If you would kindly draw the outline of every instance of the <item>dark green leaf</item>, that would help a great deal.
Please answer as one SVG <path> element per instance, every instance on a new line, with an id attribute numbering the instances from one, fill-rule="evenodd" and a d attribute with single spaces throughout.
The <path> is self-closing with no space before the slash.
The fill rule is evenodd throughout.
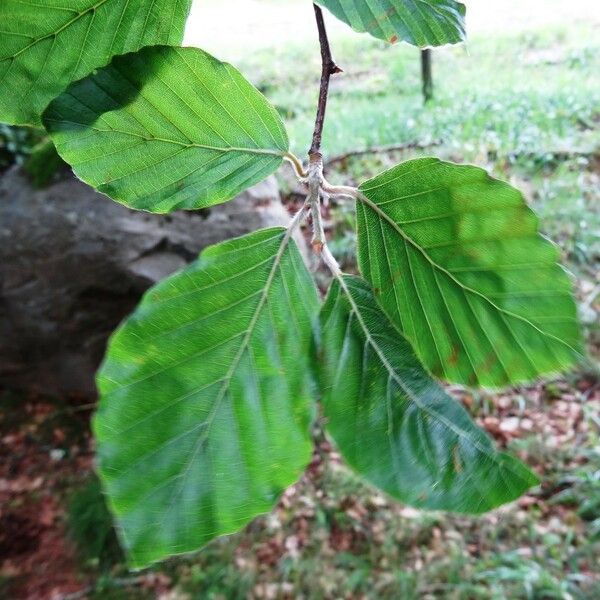
<path id="1" fill-rule="evenodd" d="M 433 373 L 447 380 L 471 385 L 498 386 L 532 379 L 541 374 L 556 372 L 569 367 L 579 358 L 580 334 L 570 279 L 559 264 L 557 247 L 538 234 L 538 221 L 518 190 L 489 176 L 482 168 L 461 166 L 426 157 L 401 164 L 360 185 L 363 198 L 357 207 L 360 267 L 385 311 L 412 343 L 418 356 Z"/>
<path id="2" fill-rule="evenodd" d="M 115 57 L 111 64 L 69 87 L 64 94 L 52 102 L 44 114 L 43 120 L 59 152 L 82 180 L 129 207 L 161 213 L 179 209 L 197 209 L 223 202 L 266 177 L 279 167 L 288 148 L 288 139 L 279 115 L 263 96 L 233 67 L 196 48 L 157 47 L 147 47 L 137 53 Z"/>
<path id="3" fill-rule="evenodd" d="M 94 69 L 107 63 L 113 55 L 134 51 L 146 45 L 163 44 L 178 44 L 182 41 L 185 24 L 192 0 L 43 0 L 38 2 L 26 0 L 0 0 L 0 120 L 13 124 L 39 125 L 42 111 L 72 81 L 79 79 Z"/>
<path id="4" fill-rule="evenodd" d="M 319 307 L 315 286 L 294 243 L 282 228 L 264 230 L 206 249 L 195 263 L 157 285 L 146 294 L 138 308 L 112 337 L 104 364 L 97 377 L 101 401 L 94 425 L 98 448 L 99 471 L 132 566 L 141 567 L 172 554 L 193 551 L 217 536 L 239 530 L 255 516 L 271 509 L 281 492 L 299 477 L 311 457 L 310 427 L 314 410 L 307 360 Z"/>
<path id="5" fill-rule="evenodd" d="M 509 455 L 498 453 L 485 433 L 475 426 L 463 408 L 449 396 L 427 373 L 416 357 L 409 343 L 386 318 L 377 304 L 367 283 L 357 277 L 343 276 L 343 284 L 334 281 L 322 313 L 322 342 L 324 350 L 324 404 L 328 429 L 344 457 L 359 474 L 392 496 L 415 507 L 470 513 L 480 513 L 515 499 L 537 482 L 536 477 L 521 463 Z"/>
<path id="6" fill-rule="evenodd" d="M 420 47 L 437 46 L 462 42 L 465 37 L 465 24 L 464 19 L 466 10 L 464 4 L 455 0 L 317 0 L 318 3 L 327 8 L 337 17 L 359 32 L 367 32 L 376 37 L 392 43 L 401 40 Z"/>

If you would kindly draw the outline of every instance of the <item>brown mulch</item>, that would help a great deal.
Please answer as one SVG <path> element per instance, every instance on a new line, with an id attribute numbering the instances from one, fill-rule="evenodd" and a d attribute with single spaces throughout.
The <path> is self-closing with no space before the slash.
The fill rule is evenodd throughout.
<path id="1" fill-rule="evenodd" d="M 0 597 L 12 600 L 58 600 L 67 594 L 81 590 L 86 584 L 78 568 L 75 549 L 66 531 L 65 512 L 69 487 L 92 468 L 92 450 L 87 421 L 89 412 L 77 410 L 77 406 L 67 406 L 61 409 L 57 418 L 57 407 L 42 398 L 33 396 L 23 399 L 17 406 L 4 407 L 0 413 L 0 583 Z M 68 416 L 69 431 L 62 429 L 62 411 L 70 413 L 74 408 L 73 415 Z M 7 422 L 16 412 L 18 419 Z"/>

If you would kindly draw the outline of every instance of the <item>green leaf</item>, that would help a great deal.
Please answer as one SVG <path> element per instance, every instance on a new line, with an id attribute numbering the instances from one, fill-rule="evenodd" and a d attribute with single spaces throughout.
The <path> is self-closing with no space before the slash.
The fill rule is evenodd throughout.
<path id="1" fill-rule="evenodd" d="M 323 400 L 328 429 L 345 459 L 362 476 L 392 496 L 415 507 L 469 513 L 481 513 L 515 499 L 537 482 L 537 478 L 519 461 L 508 455 L 497 452 L 486 434 L 473 424 L 465 410 L 447 394 L 427 373 L 416 357 L 409 343 L 386 318 L 377 304 L 367 283 L 357 277 L 343 276 L 342 285 L 334 281 L 321 315 L 325 395 Z"/>
<path id="2" fill-rule="evenodd" d="M 557 247 L 538 234 L 538 221 L 518 190 L 489 176 L 482 168 L 461 166 L 431 158 L 423 158 L 401 164 L 360 185 L 362 196 L 357 208 L 360 267 L 388 316 L 412 342 L 418 356 L 434 374 L 447 380 L 471 385 L 498 386 L 533 379 L 540 374 L 556 372 L 570 366 L 579 358 L 580 336 L 570 279 L 559 264 Z"/>
<path id="3" fill-rule="evenodd" d="M 349 25 L 358 32 L 367 32 L 375 37 L 392 43 L 401 40 L 419 47 L 438 46 L 459 43 L 465 39 L 465 17 L 466 9 L 463 3 L 452 0 L 317 0 L 317 3 L 329 9 L 335 16 Z"/>
<path id="4" fill-rule="evenodd" d="M 137 53 L 115 57 L 111 64 L 69 87 L 64 94 L 52 102 L 42 118 L 60 154 L 82 180 L 129 207 L 154 212 L 204 208 L 230 199 L 240 192 L 265 178 L 279 167 L 288 148 L 288 139 L 279 115 L 260 93 L 233 67 L 196 48 L 147 47 Z"/>
<path id="5" fill-rule="evenodd" d="M 134 51 L 146 45 L 181 43 L 185 24 L 192 0 L 45 0 L 41 1 L 17 0 L 0 0 L 0 121 L 16 124 L 39 125 L 41 112 L 72 81 L 79 79 L 97 67 L 105 65 L 113 55 Z"/>
<path id="6" fill-rule="evenodd" d="M 94 420 L 100 475 L 132 566 L 141 567 L 172 554 L 193 551 L 217 536 L 237 531 L 257 515 L 271 509 L 281 492 L 298 478 L 311 458 L 310 427 L 315 409 L 307 362 L 319 306 L 315 286 L 295 245 L 282 227 L 264 230 L 206 249 L 194 264 L 154 286 L 112 338 L 97 380 L 100 394 L 99 410 Z"/>

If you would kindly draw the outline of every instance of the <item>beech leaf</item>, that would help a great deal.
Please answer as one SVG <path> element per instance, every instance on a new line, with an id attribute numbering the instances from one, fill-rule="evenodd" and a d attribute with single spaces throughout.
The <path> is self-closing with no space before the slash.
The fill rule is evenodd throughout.
<path id="1" fill-rule="evenodd" d="M 558 262 L 558 248 L 539 234 L 537 218 L 527 205 L 521 193 L 511 186 L 491 177 L 481 168 L 444 162 L 433 157 L 403 162 L 359 186 L 362 196 L 357 206 L 359 263 L 362 272 L 371 284 L 378 300 L 390 319 L 411 341 L 419 357 L 434 374 L 446 380 L 465 384 L 496 387 L 534 379 L 539 375 L 558 372 L 570 366 L 580 358 L 581 340 L 570 278 Z"/>
<path id="2" fill-rule="evenodd" d="M 156 285 L 146 294 L 136 310 L 113 335 L 97 380 L 100 397 L 99 409 L 94 420 L 99 471 L 131 565 L 139 568 L 172 554 L 194 551 L 215 537 L 237 531 L 256 516 L 270 510 L 284 490 L 299 477 L 310 460 L 312 447 L 310 429 L 314 413 L 313 389 L 307 363 L 319 307 L 315 286 L 293 241 L 282 227 L 259 231 L 206 249 L 196 262 Z"/>
<path id="3" fill-rule="evenodd" d="M 377 304 L 368 284 L 358 277 L 344 276 L 342 282 L 334 281 L 321 315 L 324 358 L 323 374 L 325 395 L 323 400 L 328 429 L 345 459 L 360 475 L 393 497 L 414 507 L 468 513 L 482 513 L 517 498 L 537 481 L 537 477 L 515 458 L 495 450 L 489 437 L 472 422 L 464 408 L 448 395 L 429 375 L 418 360 L 409 343 L 387 319 Z"/>
<path id="4" fill-rule="evenodd" d="M 179 209 L 199 209 L 226 201 L 271 174 L 280 166 L 288 148 L 288 139 L 279 115 L 259 91 L 234 68 L 199 49 L 156 46 L 145 48 L 136 53 L 115 57 L 111 63 L 88 77 L 71 85 L 45 111 L 43 119 L 60 155 L 83 181 L 131 208 L 163 213 Z"/>

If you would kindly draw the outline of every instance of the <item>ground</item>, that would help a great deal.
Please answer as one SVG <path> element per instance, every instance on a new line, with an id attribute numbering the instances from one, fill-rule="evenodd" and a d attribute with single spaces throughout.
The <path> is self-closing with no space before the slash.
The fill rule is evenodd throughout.
<path id="1" fill-rule="evenodd" d="M 501 446 L 519 455 L 539 474 L 542 484 L 516 503 L 479 518 L 420 512 L 397 504 L 359 482 L 318 430 L 319 445 L 307 474 L 284 495 L 276 509 L 238 534 L 212 543 L 196 556 L 174 559 L 143 573 L 128 573 L 116 545 L 102 499 L 92 473 L 93 443 L 87 430 L 92 407 L 88 398 L 51 399 L 0 391 L 0 470 L 0 598 L 41 600 L 65 598 L 260 599 L 372 599 L 593 600 L 600 598 L 600 382 L 597 365 L 600 354 L 600 82 L 600 11 L 595 0 L 489 0 L 469 4 L 471 37 L 467 48 L 446 48 L 434 52 L 435 100 L 424 108 L 420 94 L 418 52 L 403 45 L 390 46 L 353 33 L 330 19 L 335 57 L 345 72 L 334 80 L 324 137 L 325 160 L 330 162 L 327 175 L 332 182 L 355 183 L 403 159 L 432 153 L 451 160 L 477 163 L 520 188 L 540 217 L 541 229 L 560 246 L 565 265 L 573 274 L 590 356 L 589 360 L 564 377 L 498 393 L 451 389 Z M 309 143 L 320 67 L 308 1 L 232 0 L 226 3 L 196 3 L 186 39 L 234 62 L 274 103 L 285 118 L 294 151 L 303 157 Z M 355 267 L 351 204 L 330 205 L 326 222 L 336 256 L 350 271 Z M 427 148 L 343 158 L 348 151 L 413 141 Z M 291 210 L 298 203 L 300 191 L 288 170 L 281 170 L 280 182 Z"/>

